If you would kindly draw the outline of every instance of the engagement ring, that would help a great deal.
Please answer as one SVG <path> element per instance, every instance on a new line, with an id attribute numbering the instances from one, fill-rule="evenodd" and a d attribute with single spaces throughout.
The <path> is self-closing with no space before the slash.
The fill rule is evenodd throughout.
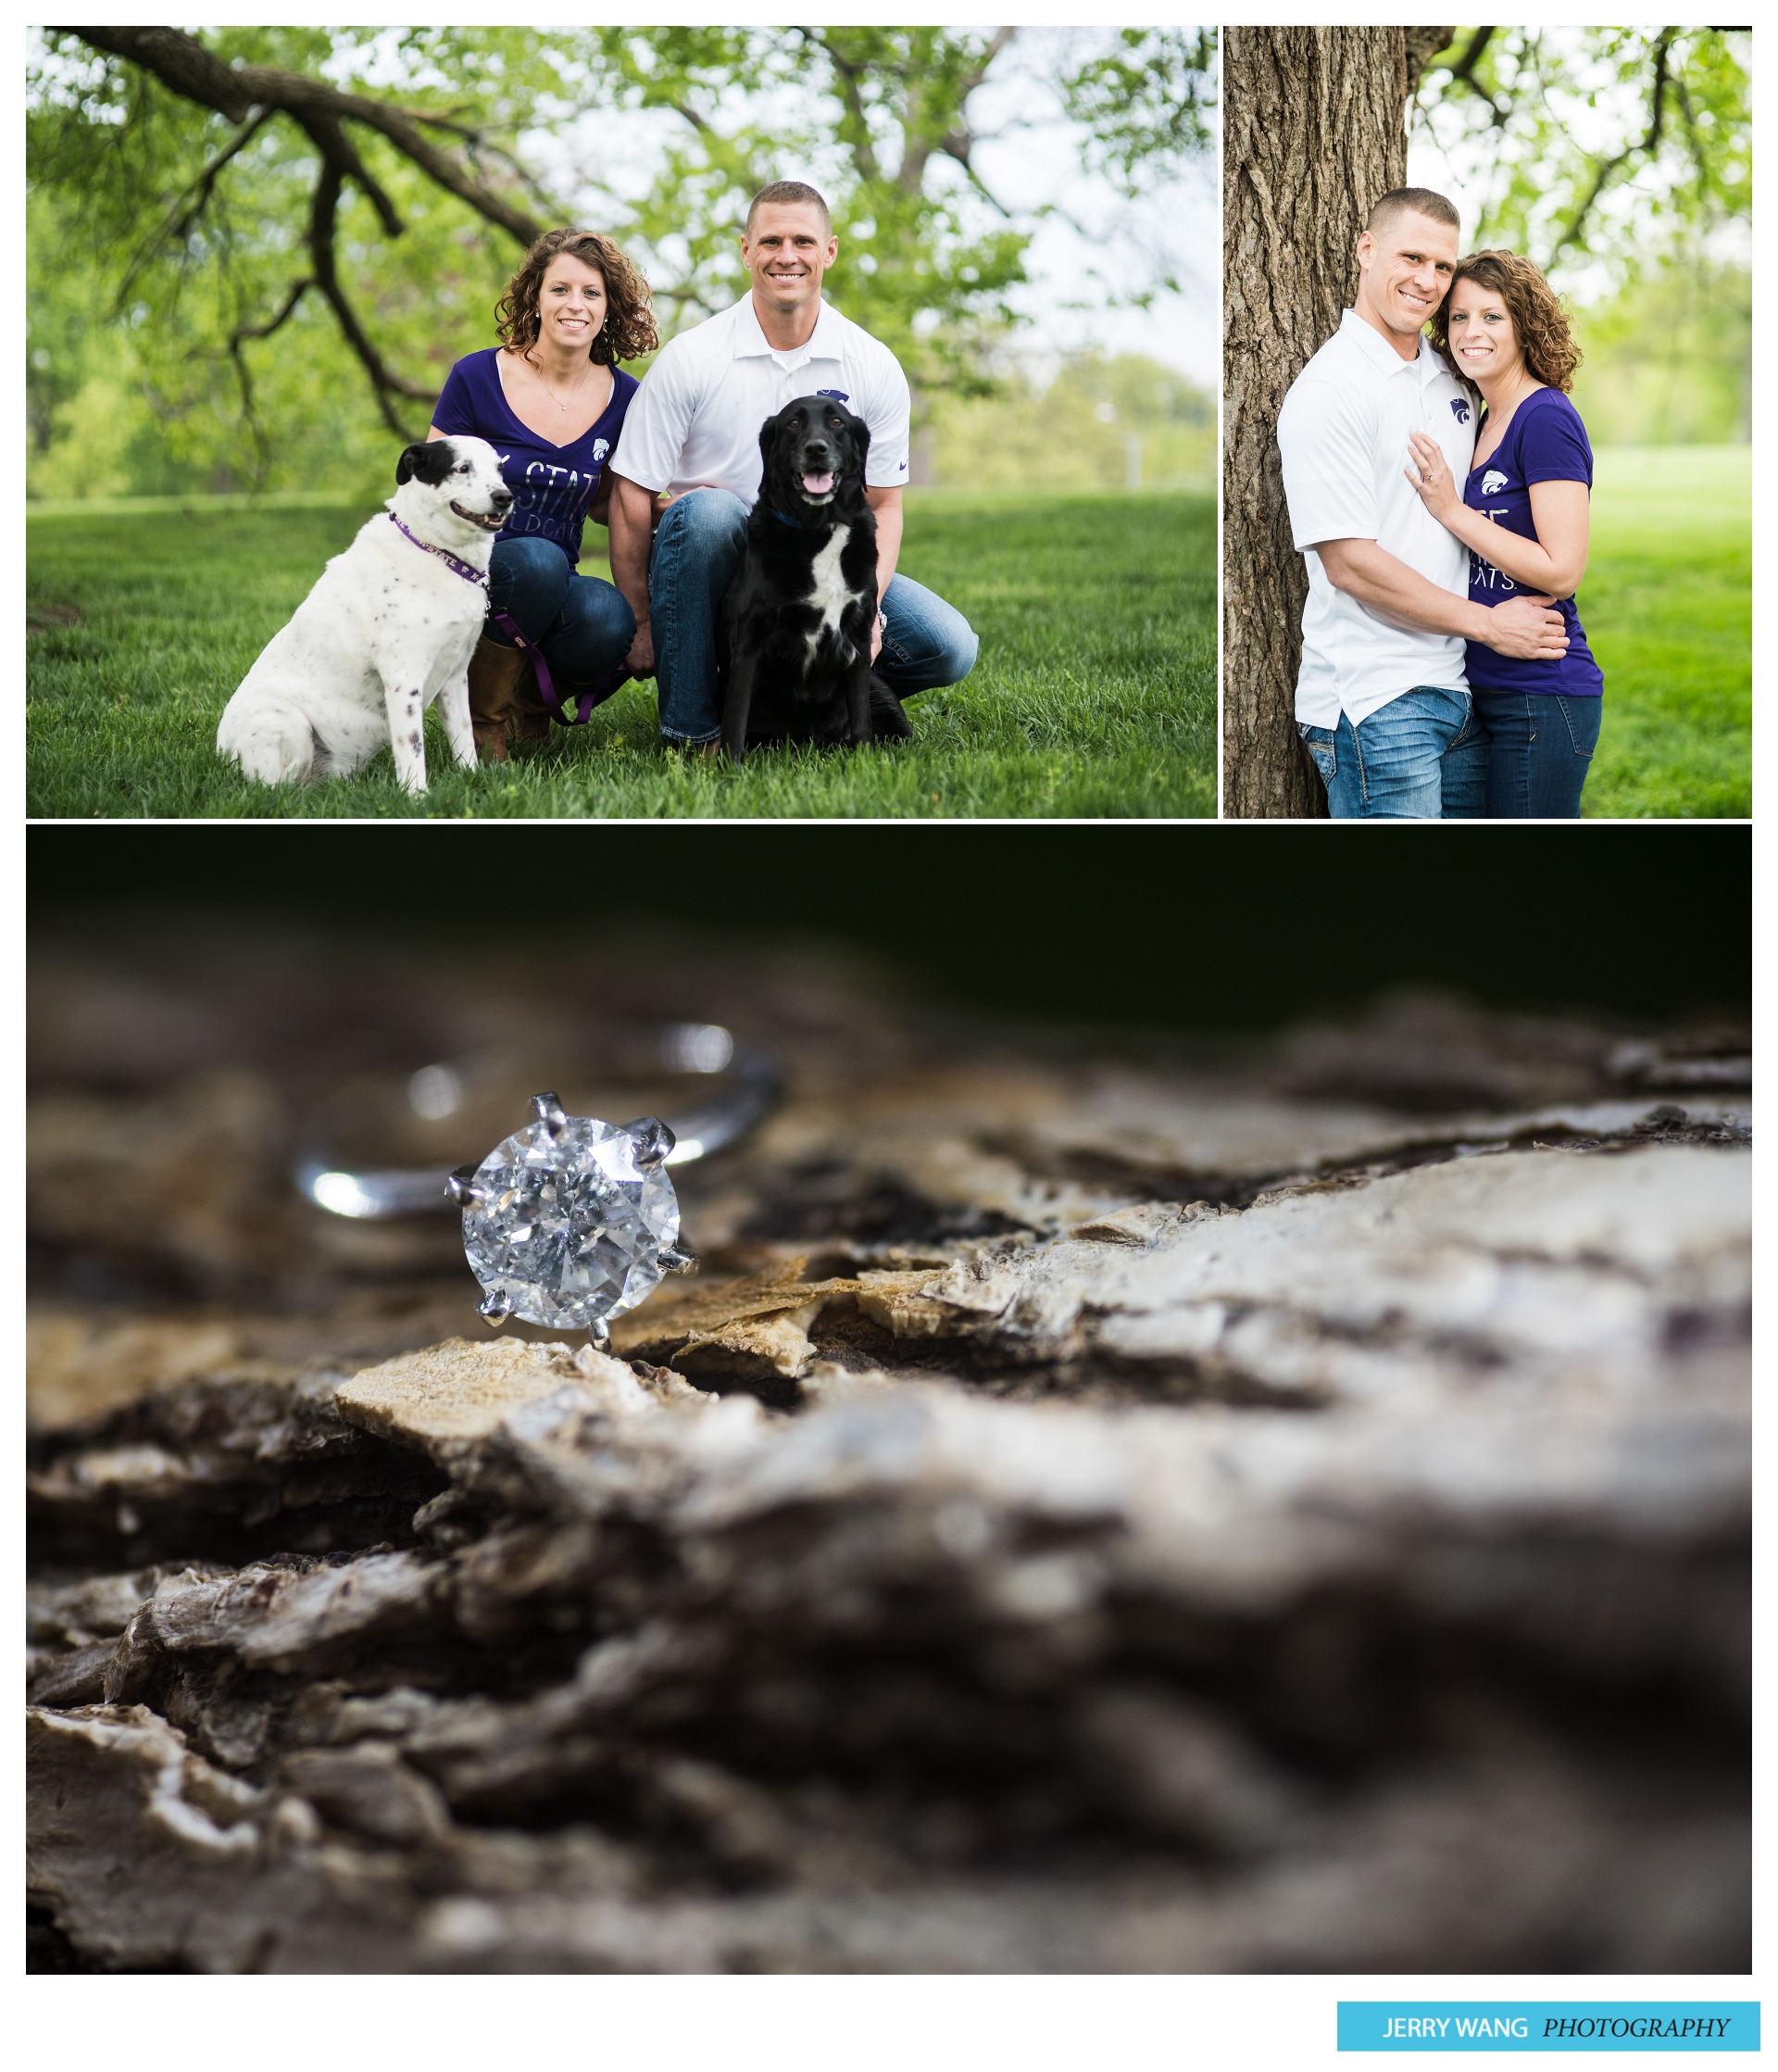
<path id="1" fill-rule="evenodd" d="M 513 1316 L 538 1325 L 588 1330 L 595 1347 L 608 1342 L 608 1322 L 644 1300 L 665 1274 L 694 1272 L 696 1259 L 679 1244 L 679 1205 L 667 1167 L 694 1162 L 735 1141 L 776 1103 L 783 1079 L 775 1058 L 714 1024 L 673 1024 L 660 1030 L 619 1032 L 607 1038 L 593 1064 L 721 1076 L 728 1082 L 719 1095 L 668 1120 L 650 1115 L 621 1124 L 568 1113 L 555 1091 L 532 1096 L 532 1124 L 504 1139 L 482 1160 L 449 1171 L 389 1167 L 350 1169 L 312 1143 L 294 1169 L 295 1183 L 309 1199 L 332 1213 L 362 1221 L 460 1207 L 467 1261 L 485 1292 L 479 1312 L 496 1327 Z M 488 1052 L 419 1071 L 406 1083 L 408 1129 L 464 1119 L 513 1078 L 513 1054 Z"/>

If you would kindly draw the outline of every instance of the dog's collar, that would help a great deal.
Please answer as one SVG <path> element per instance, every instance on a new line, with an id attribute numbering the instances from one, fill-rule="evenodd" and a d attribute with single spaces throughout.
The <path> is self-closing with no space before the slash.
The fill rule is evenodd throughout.
<path id="1" fill-rule="evenodd" d="M 419 538 L 404 524 L 393 510 L 386 513 L 400 533 L 419 548 L 439 559 L 458 576 L 477 585 L 485 585 L 487 579 L 486 572 L 475 568 L 445 550 Z"/>

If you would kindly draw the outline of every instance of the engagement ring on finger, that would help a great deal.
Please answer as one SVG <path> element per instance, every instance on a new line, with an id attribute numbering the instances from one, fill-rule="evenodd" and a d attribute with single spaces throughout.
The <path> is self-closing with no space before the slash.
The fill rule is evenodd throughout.
<path id="1" fill-rule="evenodd" d="M 504 1139 L 479 1162 L 454 1169 L 352 1168 L 312 1140 L 293 1175 L 309 1199 L 332 1214 L 369 1221 L 460 1208 L 466 1260 L 485 1292 L 479 1312 L 496 1327 L 509 1319 L 588 1331 L 595 1347 L 607 1344 L 609 1321 L 641 1303 L 666 1274 L 695 1271 L 695 1257 L 680 1243 L 680 1210 L 667 1168 L 690 1162 L 733 1143 L 775 1104 L 783 1086 L 777 1060 L 716 1024 L 682 1024 L 609 1032 L 582 1064 L 711 1076 L 724 1083 L 710 1097 L 667 1120 L 651 1114 L 623 1124 L 568 1113 L 555 1091 L 532 1096 L 532 1124 Z M 416 1072 L 406 1084 L 407 1122 L 455 1127 L 451 1120 L 479 1103 L 484 1110 L 516 1069 L 511 1053 L 489 1052 Z M 360 1087 L 355 1108 L 361 1114 L 367 1099 Z"/>

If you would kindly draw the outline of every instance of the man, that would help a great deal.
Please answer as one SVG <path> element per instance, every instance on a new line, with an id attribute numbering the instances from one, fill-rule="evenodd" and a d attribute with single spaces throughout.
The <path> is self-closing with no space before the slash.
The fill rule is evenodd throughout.
<path id="1" fill-rule="evenodd" d="M 959 612 L 896 571 L 908 452 L 909 393 L 894 354 L 821 299 L 820 283 L 839 250 L 823 197 L 802 182 L 782 182 L 763 188 L 751 204 L 740 249 L 753 284 L 743 301 L 667 344 L 632 403 L 609 467 L 615 483 L 610 517 L 612 577 L 634 611 L 637 630 L 627 663 L 636 676 L 657 673 L 661 732 L 668 740 L 717 749 L 720 719 L 715 646 L 716 611 L 744 552 L 747 516 L 761 482 L 760 426 L 789 402 L 812 394 L 834 396 L 865 421 L 871 433 L 864 493 L 877 518 L 879 609 L 872 647 L 872 663 L 898 697 L 962 680 L 974 665 L 977 638 Z M 670 499 L 656 529 L 657 495 Z"/>
<path id="2" fill-rule="evenodd" d="M 1474 401 L 1422 333 L 1447 291 L 1458 258 L 1459 214 L 1449 200 L 1426 189 L 1403 188 L 1381 197 L 1358 242 L 1359 290 L 1337 332 L 1308 363 L 1287 395 L 1277 427 L 1294 546 L 1305 555 L 1309 583 L 1295 709 L 1299 730 L 1325 785 L 1333 818 L 1479 818 L 1485 792 L 1488 739 L 1472 718 L 1464 667 L 1468 639 L 1521 658 L 1559 658 L 1567 643 L 1550 597 L 1521 596 L 1491 609 L 1469 602 L 1469 550 L 1428 512 L 1408 477 L 1413 432 L 1437 441 L 1459 486 L 1467 477 L 1475 439 Z"/>

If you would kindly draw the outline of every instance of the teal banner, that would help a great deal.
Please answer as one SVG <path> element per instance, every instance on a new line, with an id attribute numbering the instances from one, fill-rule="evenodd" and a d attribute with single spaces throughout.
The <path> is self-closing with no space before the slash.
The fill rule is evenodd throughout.
<path id="1" fill-rule="evenodd" d="M 1343 2052 L 1515 2051 L 1520 2052 L 1598 2051 L 1759 2051 L 1759 2002 L 1382 2002 L 1338 2003 L 1338 2049 Z"/>

